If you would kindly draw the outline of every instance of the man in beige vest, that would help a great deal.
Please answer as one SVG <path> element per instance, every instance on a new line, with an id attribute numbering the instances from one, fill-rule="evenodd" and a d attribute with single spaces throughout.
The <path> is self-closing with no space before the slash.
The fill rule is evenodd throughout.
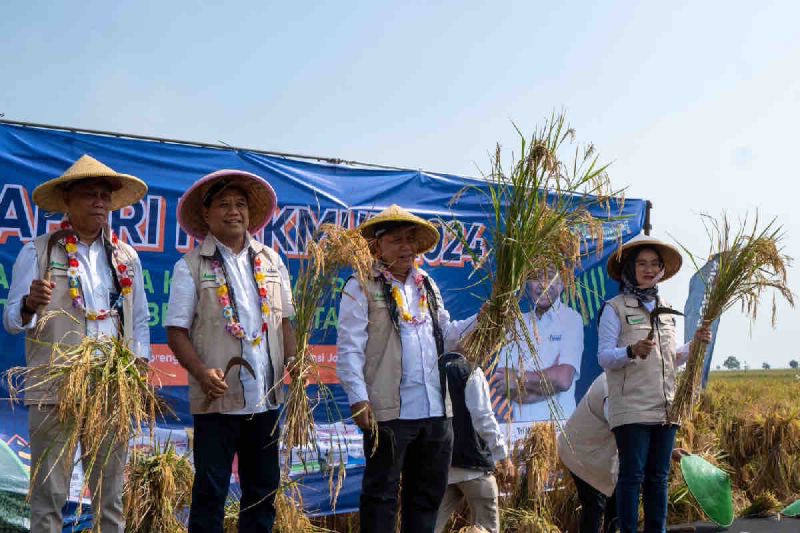
<path id="1" fill-rule="evenodd" d="M 453 349 L 474 323 L 474 317 L 463 321 L 451 321 L 435 282 L 421 269 L 415 266 L 416 257 L 435 247 L 439 238 L 438 230 L 430 223 L 397 206 L 393 205 L 360 226 L 361 233 L 371 242 L 375 260 L 374 278 L 364 288 L 352 277 L 344 287 L 339 314 L 337 374 L 348 396 L 354 420 L 364 433 L 366 463 L 360 503 L 360 525 L 362 533 L 380 533 L 393 530 L 397 514 L 398 492 L 402 473 L 402 532 L 432 533 L 447 484 L 452 449 L 451 410 L 445 375 L 439 361 L 441 355 Z"/>
<path id="2" fill-rule="evenodd" d="M 23 247 L 13 267 L 12 280 L 4 316 L 4 325 L 8 333 L 26 333 L 26 365 L 31 366 L 48 364 L 53 344 L 76 345 L 86 336 L 123 336 L 133 350 L 144 359 L 150 359 L 150 343 L 147 305 L 140 261 L 134 249 L 117 239 L 107 226 L 109 213 L 139 201 L 147 193 L 147 186 L 137 178 L 117 172 L 85 154 L 61 176 L 37 187 L 33 193 L 33 201 L 46 212 L 67 214 L 61 228 L 73 230 L 74 234 L 59 239 L 51 233 L 40 236 Z M 73 457 L 59 452 L 66 446 L 62 428 L 55 415 L 56 391 L 51 387 L 28 382 L 25 403 L 28 407 L 32 470 L 36 476 L 31 482 L 31 531 L 59 533 L 63 526 L 62 508 L 68 496 Z M 127 453 L 127 445 L 110 451 L 109 458 L 102 467 L 93 468 L 89 481 L 93 510 L 103 532 L 120 533 L 124 530 L 122 499 L 123 470 Z M 60 311 L 49 316 L 42 325 L 38 322 L 51 311 Z"/>
<path id="3" fill-rule="evenodd" d="M 178 207 L 178 223 L 190 235 L 204 241 L 176 263 L 171 284 L 168 315 L 165 323 L 170 348 L 189 375 L 189 399 L 194 421 L 193 449 L 195 473 L 189 521 L 189 533 L 219 533 L 223 531 L 224 507 L 228 492 L 234 456 L 238 454 L 238 472 L 242 490 L 239 532 L 270 532 L 275 519 L 274 497 L 280 482 L 279 459 L 279 408 L 283 400 L 283 381 L 286 361 L 296 355 L 295 331 L 289 321 L 294 311 L 288 272 L 278 254 L 251 237 L 268 223 L 277 203 L 273 188 L 259 176 L 238 170 L 221 170 L 203 177 L 184 194 Z"/>

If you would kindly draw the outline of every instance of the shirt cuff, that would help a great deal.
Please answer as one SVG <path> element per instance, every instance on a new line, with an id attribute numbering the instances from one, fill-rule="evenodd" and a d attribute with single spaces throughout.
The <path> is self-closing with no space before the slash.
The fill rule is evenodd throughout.
<path id="1" fill-rule="evenodd" d="M 9 327 L 15 331 L 9 331 L 9 333 L 17 333 L 35 328 L 38 320 L 38 313 L 34 313 L 27 324 L 23 324 L 21 315 L 22 309 L 21 300 L 12 304 L 9 304 L 8 315 Z"/>
<path id="2" fill-rule="evenodd" d="M 360 384 L 353 387 L 348 386 L 344 386 L 348 397 L 349 405 L 353 405 L 360 402 L 369 401 L 369 399 L 365 384 Z"/>

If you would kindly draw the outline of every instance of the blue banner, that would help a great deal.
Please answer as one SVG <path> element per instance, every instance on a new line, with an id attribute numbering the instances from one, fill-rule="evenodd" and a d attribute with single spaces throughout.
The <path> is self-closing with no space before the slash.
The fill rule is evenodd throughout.
<path id="1" fill-rule="evenodd" d="M 38 184 L 59 175 L 83 154 L 88 154 L 119 171 L 137 176 L 149 185 L 148 195 L 136 205 L 111 213 L 110 224 L 120 237 L 137 249 L 143 263 L 154 355 L 153 366 L 175 377 L 167 379 L 163 391 L 180 418 L 163 425 L 158 433 L 180 442 L 181 434 L 188 450 L 192 421 L 188 407 L 186 375 L 167 348 L 163 322 L 167 307 L 170 279 L 175 261 L 196 245 L 176 224 L 176 208 L 181 194 L 202 175 L 223 168 L 241 169 L 260 175 L 270 182 L 278 194 L 278 207 L 269 225 L 256 237 L 280 253 L 294 277 L 308 241 L 321 224 L 330 222 L 352 227 L 391 204 L 398 204 L 437 224 L 442 237 L 437 248 L 424 255 L 423 264 L 441 287 L 447 308 L 455 319 L 464 318 L 477 311 L 490 292 L 489 285 L 471 287 L 472 260 L 459 237 L 444 226 L 457 220 L 463 238 L 473 250 L 489 250 L 488 206 L 477 190 L 466 190 L 452 207 L 448 203 L 465 186 L 485 187 L 482 181 L 466 177 L 412 170 L 390 170 L 340 164 L 322 164 L 250 151 L 217 148 L 0 124 L 0 305 L 5 306 L 13 263 L 23 243 L 57 226 L 61 216 L 50 217 L 31 202 L 31 193 Z M 347 443 L 347 481 L 340 495 L 336 512 L 357 510 L 363 454 L 360 448 L 360 434 L 351 422 L 347 398 L 335 379 L 337 306 L 334 302 L 318 310 L 313 352 L 327 369 L 324 377 L 335 398 L 335 408 L 319 409 L 314 413 L 322 438 L 321 449 L 304 451 L 324 467 L 335 441 Z M 596 315 L 603 301 L 617 293 L 616 283 L 610 283 L 604 265 L 620 233 L 625 241 L 642 231 L 647 202 L 628 198 L 622 206 L 613 202 L 609 211 L 620 219 L 607 221 L 603 253 L 594 254 L 597 243 L 591 241 L 579 273 L 581 295 L 586 304 L 583 357 L 575 395 L 579 399 L 600 371 L 597 361 Z M 26 409 L 3 401 L 0 406 L 0 450 L 14 458 L 7 463 L 25 472 L 30 471 Z M 307 511 L 313 514 L 331 513 L 327 482 L 322 472 L 303 474 L 296 468 L 292 469 L 302 480 Z M 0 370 L 25 364 L 23 336 L 11 336 L 2 330 L 0 338 L 4 356 Z M 20 484 L 6 484 L 7 476 L 17 475 L 6 462 L 0 462 L 0 494 L 20 491 Z M 587 203 L 594 216 L 608 220 L 608 210 L 580 197 L 575 201 Z"/>
<path id="2" fill-rule="evenodd" d="M 689 287 L 689 293 L 684 308 L 684 342 L 690 342 L 694 337 L 695 332 L 702 324 L 702 315 L 706 302 L 706 289 L 716 273 L 719 259 L 715 255 L 691 277 Z M 716 339 L 716 335 L 719 324 L 719 318 L 711 324 L 712 334 L 712 342 L 708 344 L 705 357 L 701 385 L 704 390 L 706 386 L 711 366 L 711 362 Z"/>

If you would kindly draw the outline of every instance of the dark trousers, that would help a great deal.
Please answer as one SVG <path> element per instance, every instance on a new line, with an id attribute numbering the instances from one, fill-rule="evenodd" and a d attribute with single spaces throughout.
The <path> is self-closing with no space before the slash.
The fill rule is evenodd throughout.
<path id="1" fill-rule="evenodd" d="M 573 473 L 571 471 L 576 487 L 581 506 L 580 533 L 613 533 L 617 531 L 616 524 L 616 496 L 607 497 L 602 493 Z"/>
<path id="2" fill-rule="evenodd" d="M 274 498 L 280 482 L 280 474 L 278 454 L 278 409 L 252 415 L 203 414 L 194 416 L 194 443 L 193 448 L 195 472 L 188 529 L 190 533 L 223 533 L 224 508 L 229 490 L 234 454 L 238 454 L 238 472 L 242 494 L 240 504 L 239 533 L 271 532 L 275 518 Z"/>
<path id="3" fill-rule="evenodd" d="M 668 496 L 668 475 L 677 426 L 657 424 L 627 424 L 613 429 L 618 448 L 619 462 L 619 474 L 616 491 L 620 529 L 622 533 L 637 533 L 639 497 L 641 491 L 643 503 L 645 524 L 644 533 L 665 533 L 666 527 Z"/>
<path id="4" fill-rule="evenodd" d="M 361 533 L 385 533 L 394 531 L 397 517 L 398 492 L 402 473 L 401 506 L 401 532 L 406 533 L 433 533 L 439 508 L 446 489 L 451 458 L 453 436 L 450 420 L 445 418 L 429 418 L 417 420 L 395 420 L 378 424 L 378 447 L 372 455 L 373 435 L 366 432 L 364 441 L 366 464 L 360 500 L 360 523 Z"/>

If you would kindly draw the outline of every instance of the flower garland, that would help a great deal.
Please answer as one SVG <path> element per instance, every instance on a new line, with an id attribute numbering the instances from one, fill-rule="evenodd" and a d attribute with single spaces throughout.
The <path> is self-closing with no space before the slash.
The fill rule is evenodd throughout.
<path id="1" fill-rule="evenodd" d="M 225 329 L 235 338 L 247 340 L 254 346 L 258 346 L 261 342 L 268 329 L 268 318 L 270 314 L 270 302 L 266 285 L 266 278 L 261 257 L 255 256 L 253 264 L 254 276 L 258 289 L 262 321 L 261 330 L 248 335 L 244 328 L 234 315 L 234 310 L 232 306 L 226 277 L 220 261 L 216 259 L 212 261 L 212 267 L 218 284 L 217 293 L 219 304 L 223 307 L 222 314 L 226 321 Z"/>
<path id="2" fill-rule="evenodd" d="M 77 250 L 78 238 L 75 234 L 65 237 L 65 248 L 68 260 L 67 276 L 68 280 L 68 286 L 73 308 L 83 312 L 86 319 L 95 321 L 104 320 L 112 316 L 118 316 L 118 309 L 104 309 L 98 310 L 86 309 L 80 289 L 79 270 L 79 262 L 77 256 Z M 131 295 L 133 288 L 133 281 L 130 276 L 127 265 L 122 262 L 119 252 L 119 240 L 112 230 L 110 233 L 113 257 L 116 263 L 117 278 L 121 288 L 122 297 L 118 301 L 118 305 L 125 296 Z M 71 223 L 65 219 L 60 224 L 62 230 L 71 229 Z"/>
<path id="3" fill-rule="evenodd" d="M 417 325 L 424 324 L 427 320 L 428 299 L 427 292 L 424 285 L 424 275 L 417 272 L 414 276 L 414 282 L 419 296 L 418 300 L 419 316 L 415 316 L 408 310 L 402 290 L 395 285 L 392 284 L 391 293 L 399 311 L 401 317 L 404 321 L 413 325 Z M 391 284 L 391 281 L 395 279 L 389 270 L 384 270 L 381 274 L 385 281 Z"/>

